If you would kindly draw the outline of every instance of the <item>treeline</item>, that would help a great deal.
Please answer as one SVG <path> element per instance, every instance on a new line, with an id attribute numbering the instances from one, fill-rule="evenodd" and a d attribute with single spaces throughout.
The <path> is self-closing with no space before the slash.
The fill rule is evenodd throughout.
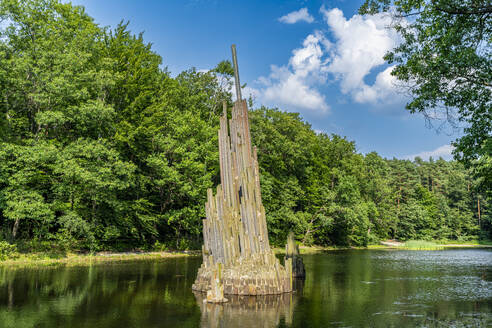
<path id="1" fill-rule="evenodd" d="M 416 157 L 414 161 L 382 158 L 374 152 L 364 156 L 356 152 L 355 144 L 335 135 L 317 134 L 297 114 L 285 113 L 271 109 L 262 108 L 252 112 L 250 116 L 253 142 L 258 146 L 261 171 L 261 185 L 267 213 L 271 239 L 280 244 L 284 241 L 289 230 L 293 230 L 302 242 L 326 245 L 364 245 L 382 239 L 393 238 L 402 240 L 417 239 L 441 239 L 464 240 L 480 237 L 485 238 L 490 228 L 489 200 L 477 190 L 477 183 L 469 172 L 457 161 L 448 162 L 442 159 L 426 161 Z"/>
<path id="2" fill-rule="evenodd" d="M 226 60 L 207 73 L 190 69 L 173 78 L 162 65 L 162 59 L 140 35 L 133 35 L 123 23 L 112 29 L 100 27 L 79 7 L 53 0 L 0 0 L 0 95 L 0 238 L 25 249 L 55 247 L 90 250 L 165 247 L 176 249 L 197 248 L 201 242 L 201 225 L 207 188 L 215 187 L 219 181 L 217 130 L 223 100 L 232 105 L 230 90 L 232 67 Z M 385 159 L 374 153 L 359 155 L 354 143 L 336 135 L 317 134 L 299 115 L 262 107 L 252 111 L 250 115 L 253 143 L 257 145 L 261 171 L 261 183 L 271 240 L 275 244 L 284 244 L 288 231 L 293 230 L 299 240 L 307 244 L 332 245 L 364 245 L 382 239 L 449 239 L 464 240 L 491 236 L 490 199 L 476 188 L 477 183 L 469 171 L 457 162 Z"/>

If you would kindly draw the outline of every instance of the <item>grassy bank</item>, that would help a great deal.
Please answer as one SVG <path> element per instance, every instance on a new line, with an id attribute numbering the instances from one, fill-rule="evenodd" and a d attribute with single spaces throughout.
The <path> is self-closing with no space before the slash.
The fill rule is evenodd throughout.
<path id="1" fill-rule="evenodd" d="M 492 240 L 474 240 L 462 242 L 454 240 L 438 240 L 437 243 L 446 247 L 461 246 L 478 246 L 476 247 L 485 246 L 492 246 Z"/>
<path id="2" fill-rule="evenodd" d="M 339 246 L 325 246 L 311 245 L 313 246 L 300 245 L 299 248 L 301 254 L 313 254 L 321 252 L 332 251 L 344 250 L 353 249 L 363 249 L 372 248 L 372 246 L 365 247 L 361 247 Z M 275 254 L 285 254 L 285 248 L 276 247 L 273 250 Z M 382 248 L 385 248 L 385 246 L 381 245 Z"/>
<path id="3" fill-rule="evenodd" d="M 156 260 L 166 258 L 172 258 L 201 255 L 199 251 L 188 251 L 178 252 L 161 251 L 157 252 L 129 252 L 117 253 L 105 252 L 93 254 L 78 254 L 74 253 L 60 254 L 38 253 L 16 254 L 9 258 L 0 261 L 0 267 L 19 268 L 24 267 L 47 266 L 71 266 L 88 265 L 104 263 L 114 263 L 128 261 Z"/>
<path id="4" fill-rule="evenodd" d="M 427 241 L 417 240 L 412 240 L 404 242 L 398 242 L 394 241 L 388 242 L 382 242 L 385 244 L 372 244 L 365 247 L 341 246 L 308 246 L 300 245 L 300 254 L 313 254 L 321 252 L 353 249 L 383 249 L 420 250 L 441 250 L 447 248 L 463 248 L 468 247 L 473 248 L 492 247 L 492 241 L 466 241 L 464 242 L 449 240 Z M 274 248 L 274 252 L 277 254 L 285 254 L 285 248 Z"/>
<path id="5" fill-rule="evenodd" d="M 201 251 L 197 250 L 193 251 L 160 251 L 138 252 L 103 252 L 92 254 L 83 254 L 70 252 L 66 253 L 41 252 L 23 253 L 11 253 L 0 258 L 0 267 L 19 268 L 42 266 L 72 266 L 89 265 L 107 263 L 115 263 L 129 261 L 145 261 L 192 256 L 201 256 Z M 320 252 L 350 249 L 355 249 L 352 247 L 341 247 L 331 246 L 327 247 L 319 246 L 301 246 L 300 249 L 301 254 L 312 254 Z M 284 254 L 284 248 L 274 248 L 275 254 Z M 382 246 L 370 246 L 369 248 L 377 247 L 378 248 L 386 248 Z"/>
<path id="6" fill-rule="evenodd" d="M 401 246 L 400 247 L 407 250 L 440 250 L 444 249 L 444 246 L 436 243 L 435 242 L 420 240 L 411 240 L 406 242 Z"/>
<path id="7" fill-rule="evenodd" d="M 0 267 L 19 268 L 42 266 L 73 266 L 88 265 L 104 263 L 115 263 L 127 261 L 145 261 L 191 256 L 197 256 L 201 255 L 201 251 L 160 251 L 138 252 L 103 252 L 92 254 L 83 254 L 70 252 L 64 253 L 42 252 L 21 253 L 13 251 L 9 253 L 0 254 Z M 313 254 L 322 252 L 352 249 L 390 249 L 413 250 L 441 250 L 446 248 L 459 247 L 492 247 L 492 241 L 473 241 L 469 242 L 445 241 L 436 241 L 432 242 L 426 241 L 412 240 L 414 241 L 401 242 L 391 241 L 384 244 L 369 245 L 365 247 L 320 246 L 307 246 L 301 245 L 300 250 L 301 254 Z M 286 249 L 278 247 L 274 249 L 275 254 L 284 254 Z"/>

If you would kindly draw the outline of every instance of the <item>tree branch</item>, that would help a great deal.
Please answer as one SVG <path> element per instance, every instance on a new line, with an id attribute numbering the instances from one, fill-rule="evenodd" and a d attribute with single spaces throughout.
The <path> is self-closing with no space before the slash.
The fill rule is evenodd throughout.
<path id="1" fill-rule="evenodd" d="M 398 14 L 394 16 L 397 18 L 405 18 L 413 16 L 419 15 L 423 13 L 423 11 L 417 11 L 419 12 L 415 12 L 404 14 Z"/>
<path id="2" fill-rule="evenodd" d="M 446 8 L 438 6 L 435 6 L 435 9 L 439 11 L 454 15 L 479 15 L 492 13 L 492 6 L 489 6 L 477 7 L 473 9 L 459 8 Z"/>

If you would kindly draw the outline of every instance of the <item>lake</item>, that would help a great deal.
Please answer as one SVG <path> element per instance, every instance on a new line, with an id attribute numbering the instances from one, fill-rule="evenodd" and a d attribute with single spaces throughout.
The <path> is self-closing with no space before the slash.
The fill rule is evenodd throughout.
<path id="1" fill-rule="evenodd" d="M 230 297 L 230 302 L 222 305 L 203 304 L 201 294 L 192 293 L 191 288 L 202 257 L 189 257 L 95 265 L 91 266 L 17 269 L 0 268 L 0 327 L 116 327 L 121 328 L 146 327 L 406 327 L 492 327 L 492 249 L 447 249 L 439 251 L 363 250 L 335 251 L 303 256 L 307 275 L 304 283 L 296 281 L 296 292 L 279 296 L 257 297 Z"/>

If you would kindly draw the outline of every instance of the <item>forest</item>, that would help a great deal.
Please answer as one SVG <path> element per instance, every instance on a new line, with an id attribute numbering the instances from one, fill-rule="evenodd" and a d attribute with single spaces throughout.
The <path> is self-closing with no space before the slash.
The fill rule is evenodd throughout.
<path id="1" fill-rule="evenodd" d="M 133 34 L 124 21 L 114 28 L 101 27 L 81 7 L 53 0 L 20 1 L 2 0 L 0 4 L 0 240 L 27 251 L 54 248 L 87 251 L 142 249 L 198 249 L 201 244 L 201 221 L 205 214 L 206 190 L 217 186 L 220 180 L 217 133 L 223 100 L 232 106 L 232 67 L 230 61 L 219 61 L 214 69 L 204 72 L 191 68 L 173 77 L 166 67 L 166 63 L 141 34 Z M 386 239 L 409 240 L 415 239 L 467 241 L 492 238 L 492 196 L 478 170 L 460 161 L 383 158 L 376 153 L 360 154 L 350 137 L 315 132 L 299 114 L 257 105 L 250 99 L 250 114 L 252 141 L 258 148 L 263 199 L 266 210 L 270 241 L 275 245 L 284 245 L 288 232 L 293 230 L 298 241 L 307 245 L 365 246 Z"/>

